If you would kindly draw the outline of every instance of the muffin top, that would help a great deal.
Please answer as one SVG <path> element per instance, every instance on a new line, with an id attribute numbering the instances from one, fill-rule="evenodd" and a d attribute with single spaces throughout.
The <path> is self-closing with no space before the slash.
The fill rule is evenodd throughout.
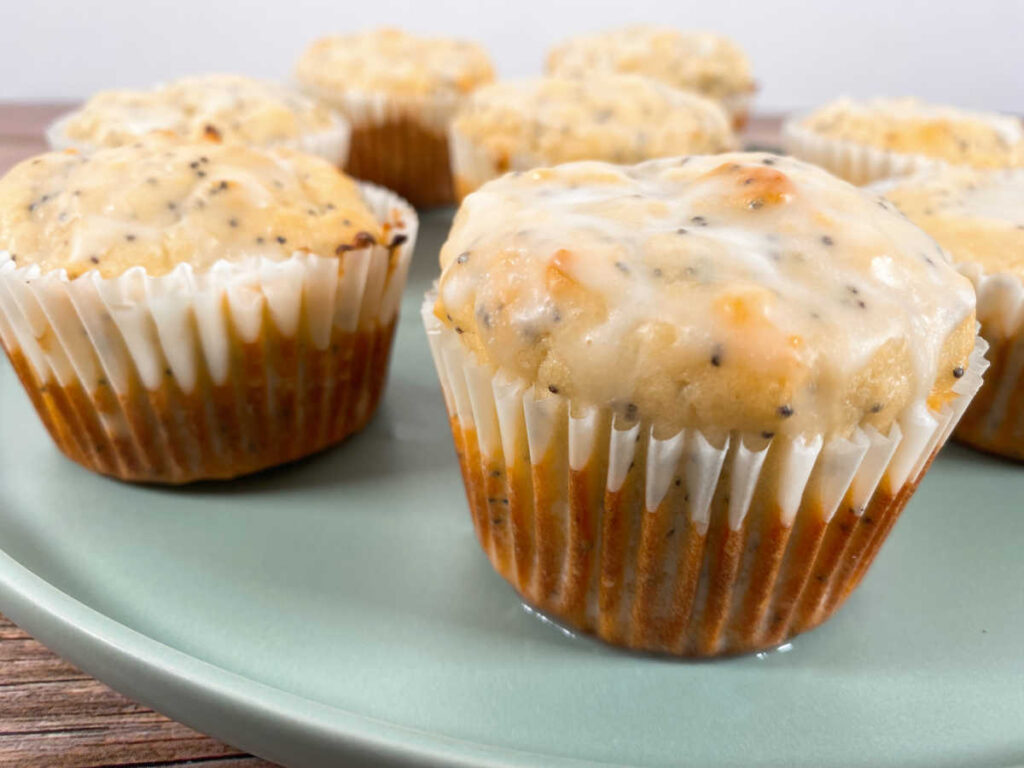
<path id="1" fill-rule="evenodd" d="M 866 193 L 809 164 L 768 154 L 730 154 L 654 160 L 630 168 L 585 161 L 505 176 L 466 197 L 440 255 L 442 268 L 435 313 L 483 361 L 544 390 L 569 396 L 576 405 L 610 405 L 621 420 L 648 419 L 662 436 L 689 427 L 762 433 L 846 435 L 860 423 L 886 430 L 906 409 L 924 402 L 937 409 L 954 396 L 952 386 L 964 372 L 975 339 L 973 290 L 936 243 L 881 197 Z"/>
<path id="2" fill-rule="evenodd" d="M 645 75 L 682 89 L 696 91 L 709 97 L 720 98 L 753 91 L 755 87 L 746 55 L 735 43 L 727 38 L 707 32 L 687 32 L 665 27 L 637 25 L 607 31 L 593 35 L 573 38 L 553 48 L 548 54 L 547 69 L 550 74 L 580 77 L 603 71 Z"/>
<path id="3" fill-rule="evenodd" d="M 1024 280 L 1024 170 L 980 171 L 976 169 L 959 167 L 939 169 L 892 182 L 885 186 L 885 193 L 910 219 L 933 237 L 960 263 L 977 263 L 987 272 L 1011 272 Z"/>
<path id="4" fill-rule="evenodd" d="M 500 156 L 524 155 L 535 160 L 534 165 L 585 159 L 600 159 L 622 163 L 670 155 L 720 152 L 737 147 L 727 116 L 717 103 L 691 93 L 684 92 L 647 78 L 633 75 L 600 74 L 584 79 L 553 77 L 495 83 L 475 91 L 460 111 L 454 123 L 455 130 Z"/>
<path id="5" fill-rule="evenodd" d="M 354 182 L 324 160 L 283 148 L 261 150 L 238 144 L 191 142 L 153 135 L 135 144 L 95 151 L 91 156 L 70 151 L 45 154 L 22 162 L 0 180 L 0 249 L 12 254 L 17 265 L 37 264 L 44 272 L 63 268 L 71 278 L 95 269 L 104 277 L 117 276 L 133 266 L 143 266 L 151 276 L 164 274 L 183 262 L 203 271 L 219 260 L 237 261 L 251 256 L 282 260 L 301 250 L 327 257 L 350 248 L 382 241 L 381 227 Z"/>
<path id="6" fill-rule="evenodd" d="M 212 74 L 181 79 L 147 90 L 104 91 L 96 94 L 62 123 L 63 137 L 73 144 L 90 147 L 112 147 L 134 142 L 141 136 L 153 131 L 167 131 L 189 140 L 208 138 L 261 145 L 270 145 L 288 142 L 305 135 L 333 130 L 340 118 L 305 96 L 278 84 L 235 75 Z"/>
<path id="7" fill-rule="evenodd" d="M 1024 127 L 1019 119 L 995 113 L 968 112 L 951 107 L 927 104 L 911 99 L 882 99 L 859 101 L 843 98 L 810 113 L 801 120 L 800 126 L 820 135 L 895 152 L 929 156 L 954 164 L 988 168 L 1024 165 Z"/>
<path id="8" fill-rule="evenodd" d="M 296 76 L 303 85 L 321 92 L 353 91 L 360 92 L 381 92 L 404 96 L 459 96 L 493 79 L 493 69 L 486 51 L 476 43 L 451 39 L 418 37 L 397 29 L 382 28 L 349 35 L 330 36 L 317 40 L 304 52 L 297 65 Z"/>

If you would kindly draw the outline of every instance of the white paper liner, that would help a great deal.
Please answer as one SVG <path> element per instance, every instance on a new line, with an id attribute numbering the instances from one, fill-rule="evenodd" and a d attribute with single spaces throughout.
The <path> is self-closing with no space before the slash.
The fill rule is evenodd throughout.
<path id="1" fill-rule="evenodd" d="M 353 138 L 347 169 L 353 175 L 382 185 L 395 190 L 416 206 L 425 208 L 451 204 L 452 196 L 447 130 L 451 119 L 465 97 L 460 94 L 445 93 L 417 95 L 399 95 L 380 92 L 333 91 L 299 83 L 305 92 L 346 116 L 353 128 Z"/>
<path id="2" fill-rule="evenodd" d="M 923 155 L 895 152 L 822 135 L 806 128 L 801 124 L 807 115 L 801 114 L 787 119 L 783 125 L 781 135 L 783 148 L 785 153 L 819 166 L 837 176 L 859 186 L 883 179 L 903 176 L 947 165 L 944 161 Z"/>
<path id="3" fill-rule="evenodd" d="M 451 169 L 457 202 L 487 182 L 513 171 L 525 171 L 548 164 L 543 159 L 527 153 L 519 153 L 502 157 L 497 156 L 483 145 L 474 141 L 456 129 L 453 123 L 448 135 Z"/>
<path id="4" fill-rule="evenodd" d="M 1024 458 L 1024 280 L 1012 273 L 987 273 L 979 263 L 964 263 L 956 266 L 974 285 L 977 297 L 977 313 L 983 333 L 991 348 L 990 356 L 994 364 L 977 399 L 970 409 L 957 436 L 979 447 L 1017 458 Z"/>
<path id="5" fill-rule="evenodd" d="M 1024 327 L 1024 281 L 1020 277 L 1010 273 L 986 273 L 982 266 L 976 263 L 956 264 L 958 270 L 971 281 L 975 288 L 977 297 L 977 313 L 978 319 L 987 332 L 998 337 L 1007 338 L 1019 335 Z"/>
<path id="6" fill-rule="evenodd" d="M 643 510 L 655 515 L 671 490 L 685 479 L 689 522 L 701 537 L 708 533 L 713 498 L 721 498 L 720 484 L 728 482 L 727 527 L 735 532 L 744 527 L 756 494 L 762 510 L 768 500 L 782 528 L 791 529 L 800 511 L 812 509 L 826 526 L 841 506 L 854 519 L 863 517 L 878 495 L 892 501 L 910 493 L 936 451 L 943 445 L 981 384 L 987 344 L 978 337 L 966 374 L 953 385 L 958 397 L 938 412 L 929 410 L 922 401 L 907 407 L 885 435 L 869 426 L 855 429 L 849 437 L 826 439 L 822 436 L 764 439 L 758 434 L 733 433 L 719 444 L 697 430 L 687 429 L 667 438 L 656 438 L 649 424 L 618 425 L 610 409 L 580 408 L 559 395 L 552 395 L 479 364 L 454 333 L 434 316 L 435 295 L 429 293 L 421 311 L 449 413 L 460 432 L 455 441 L 470 439 L 474 445 L 461 447 L 461 454 L 479 456 L 480 467 L 502 467 L 511 485 L 517 462 L 528 457 L 535 477 L 542 465 L 563 466 L 561 473 L 602 466 L 605 494 L 619 493 L 627 476 L 635 468 L 642 472 Z M 595 611 L 597 597 L 589 595 L 586 626 L 600 627 L 602 619 Z M 482 541 L 493 562 L 502 555 L 495 542 Z M 634 647 L 661 650 L 665 648 L 619 637 L 619 641 Z M 814 623 L 827 618 L 823 596 Z M 559 474 L 553 485 L 564 491 L 568 476 Z M 557 500 L 555 515 L 564 515 L 565 500 Z M 613 635 L 598 629 L 598 634 L 617 643 Z M 773 489 L 774 499 L 764 499 L 765 489 Z M 732 651 L 726 644 L 711 653 Z M 526 456 L 519 446 L 526 442 Z"/>
<path id="7" fill-rule="evenodd" d="M 319 157 L 338 167 L 343 167 L 348 159 L 351 129 L 347 120 L 337 113 L 332 113 L 332 126 L 322 131 L 305 133 L 291 140 L 265 145 L 269 148 L 283 147 L 299 151 Z M 76 116 L 79 112 L 73 111 L 58 118 L 47 127 L 45 134 L 49 148 L 54 151 L 61 151 L 72 149 L 88 154 L 104 148 L 88 142 L 75 140 L 68 137 L 66 130 L 68 122 Z"/>
<path id="8" fill-rule="evenodd" d="M 728 95 L 717 100 L 729 115 L 734 129 L 739 130 L 744 127 L 748 120 L 752 104 L 757 92 L 752 90 Z"/>
<path id="9" fill-rule="evenodd" d="M 354 127 L 383 124 L 404 119 L 408 119 L 441 136 L 446 135 L 449 123 L 465 97 L 461 94 L 445 93 L 435 93 L 418 95 L 352 90 L 338 91 L 300 82 L 296 85 L 308 95 L 326 104 L 346 117 Z"/>

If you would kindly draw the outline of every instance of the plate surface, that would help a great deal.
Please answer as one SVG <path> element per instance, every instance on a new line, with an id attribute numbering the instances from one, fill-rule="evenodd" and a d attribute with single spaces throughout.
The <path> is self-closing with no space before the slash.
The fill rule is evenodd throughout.
<path id="1" fill-rule="evenodd" d="M 549 765 L 591 763 L 666 766 L 1001 766 L 1024 762 L 1024 468 L 951 445 L 935 463 L 864 583 L 836 618 L 779 652 L 728 660 L 692 664 L 618 652 L 586 639 L 573 638 L 525 611 L 476 546 L 438 387 L 418 315 L 419 300 L 436 270 L 436 255 L 450 220 L 446 213 L 427 216 L 403 310 L 385 403 L 368 430 L 321 456 L 241 481 L 174 490 L 127 486 L 91 474 L 63 458 L 51 444 L 5 361 L 0 372 L 0 610 L 88 672 L 177 719 L 273 760 L 293 765 Z"/>

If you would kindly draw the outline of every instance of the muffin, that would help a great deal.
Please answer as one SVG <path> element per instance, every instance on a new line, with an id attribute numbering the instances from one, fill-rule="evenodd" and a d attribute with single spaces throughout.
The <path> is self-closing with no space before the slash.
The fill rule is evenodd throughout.
<path id="1" fill-rule="evenodd" d="M 768 154 L 734 154 L 656 160 L 630 167 L 584 161 L 500 178 L 465 198 L 441 254 L 442 276 L 423 308 L 478 537 L 495 568 L 530 604 L 570 627 L 631 648 L 689 656 L 729 655 L 773 646 L 828 619 L 857 585 L 930 463 L 980 384 L 984 343 L 976 338 L 973 289 L 930 238 L 886 203 L 810 165 Z"/>
<path id="2" fill-rule="evenodd" d="M 276 83 L 227 74 L 211 74 L 180 79 L 148 90 L 105 91 L 94 95 L 80 108 L 59 119 L 46 131 L 49 144 L 54 151 L 72 148 L 87 151 L 131 144 L 152 131 L 168 132 L 187 140 L 219 140 L 228 143 L 243 143 L 265 148 L 283 146 L 311 153 L 339 166 L 347 159 L 350 129 L 344 118 L 296 91 Z"/>
<path id="3" fill-rule="evenodd" d="M 320 39 L 307 49 L 297 64 L 296 75 L 300 88 L 346 115 L 353 127 L 351 152 L 346 170 L 353 175 L 394 189 L 415 205 L 425 207 L 449 204 L 453 199 L 447 133 L 452 117 L 469 92 L 493 79 L 493 69 L 487 53 L 478 45 L 465 41 L 417 37 L 395 29 L 388 28 Z"/>
<path id="4" fill-rule="evenodd" d="M 945 168 L 886 183 L 885 195 L 951 254 L 958 268 L 975 285 L 981 334 L 989 344 L 988 360 L 992 363 L 978 396 L 972 401 L 954 436 L 978 448 L 1024 461 L 1024 170 L 983 171 L 969 168 Z"/>
<path id="5" fill-rule="evenodd" d="M 460 199 L 486 182 L 510 170 L 518 171 L 576 160 L 603 160 L 618 163 L 635 163 L 647 159 L 684 154 L 711 154 L 737 148 L 728 117 L 717 103 L 691 93 L 681 91 L 648 78 L 632 75 L 598 74 L 586 79 L 553 77 L 497 83 L 478 89 L 460 110 L 452 124 L 450 139 L 456 196 Z"/>
<path id="6" fill-rule="evenodd" d="M 750 103 L 756 90 L 748 59 L 742 50 L 729 38 L 706 32 L 685 32 L 666 27 L 635 25 L 570 39 L 550 49 L 547 60 L 547 73 L 554 75 L 572 77 L 588 77 L 599 72 L 615 72 L 647 76 L 683 90 L 694 92 L 720 102 L 732 119 L 735 128 L 742 128 L 747 121 Z"/>
<path id="7" fill-rule="evenodd" d="M 814 163 L 851 182 L 860 185 L 884 178 L 903 175 L 943 165 L 960 165 L 981 168 L 1014 167 L 1024 165 L 1024 129 L 1019 118 L 993 113 L 971 112 L 952 107 L 928 104 L 911 99 L 880 99 L 861 101 L 843 98 L 807 114 L 794 117 L 783 126 L 783 146 L 788 154 Z"/>
<path id="8" fill-rule="evenodd" d="M 59 449 L 88 469 L 128 481 L 178 483 L 207 478 L 228 478 L 290 461 L 327 447 L 364 426 L 374 412 L 384 386 L 391 342 L 418 220 L 406 203 L 385 190 L 353 182 L 327 161 L 289 149 L 260 150 L 239 144 L 201 143 L 153 135 L 131 145 L 83 154 L 72 151 L 42 155 L 19 164 L 0 181 L 0 340 L 36 410 Z"/>

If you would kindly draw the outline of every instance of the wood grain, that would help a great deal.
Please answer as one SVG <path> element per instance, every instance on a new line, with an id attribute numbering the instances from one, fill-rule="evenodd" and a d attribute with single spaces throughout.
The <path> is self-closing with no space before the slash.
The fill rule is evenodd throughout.
<path id="1" fill-rule="evenodd" d="M 113 768 L 117 766 L 171 766 L 200 765 L 204 768 L 271 768 L 271 764 L 253 757 L 192 730 L 128 699 L 58 658 L 0 614 L 0 766 L 16 766 L 20 768 Z M 43 131 L 48 123 L 72 106 L 68 104 L 0 104 L 0 174 L 22 159 L 45 150 Z M 748 142 L 763 147 L 774 143 L 779 123 L 778 118 L 753 118 L 744 138 Z"/>
<path id="2" fill-rule="evenodd" d="M 63 661 L 0 614 L 0 765 L 29 768 L 121 766 L 186 765 L 200 761 L 204 768 L 268 768 L 271 764 L 250 756 L 170 720 L 122 696 Z"/>
<path id="3" fill-rule="evenodd" d="M 0 615 L 0 765 L 22 768 L 113 768 L 117 766 L 171 766 L 200 765 L 204 768 L 271 768 L 271 764 L 243 753 L 216 740 L 192 730 L 130 700 L 69 665 Z M 69 108 L 69 104 L 35 104 L 31 105 L 0 105 L 0 174 L 24 158 L 45 150 L 43 128 L 54 118 Z"/>

